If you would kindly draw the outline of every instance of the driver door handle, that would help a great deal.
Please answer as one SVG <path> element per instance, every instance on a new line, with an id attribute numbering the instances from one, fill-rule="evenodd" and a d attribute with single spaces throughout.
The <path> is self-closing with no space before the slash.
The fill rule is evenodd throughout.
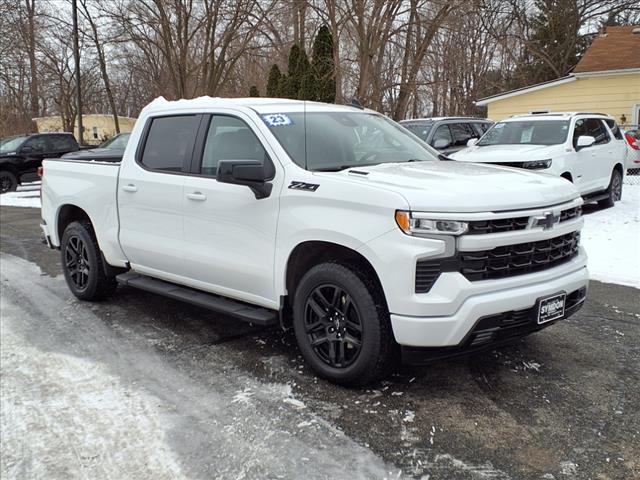
<path id="1" fill-rule="evenodd" d="M 197 192 L 193 192 L 186 195 L 188 199 L 196 201 L 204 201 L 207 199 L 206 195 L 200 192 L 196 191 Z"/>
<path id="2" fill-rule="evenodd" d="M 134 185 L 132 184 L 122 185 L 122 190 L 128 192 L 137 192 L 137 187 Z"/>

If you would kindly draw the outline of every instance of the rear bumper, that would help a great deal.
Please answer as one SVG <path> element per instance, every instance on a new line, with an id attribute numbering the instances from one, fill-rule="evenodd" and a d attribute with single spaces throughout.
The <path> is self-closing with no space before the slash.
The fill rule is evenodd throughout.
<path id="1" fill-rule="evenodd" d="M 463 347 L 471 334 L 480 321 L 488 317 L 533 309 L 536 305 L 538 299 L 564 291 L 568 297 L 575 292 L 584 289 L 585 295 L 588 283 L 588 272 L 585 265 L 587 259 L 583 254 L 571 262 L 547 271 L 517 277 L 517 282 L 510 283 L 512 279 L 494 281 L 476 282 L 478 284 L 483 284 L 484 288 L 475 290 L 458 274 L 452 274 L 448 287 L 448 293 L 459 299 L 458 308 L 448 315 L 414 316 L 391 314 L 391 321 L 396 341 L 401 345 L 411 347 Z M 529 282 L 523 283 L 524 278 Z"/>

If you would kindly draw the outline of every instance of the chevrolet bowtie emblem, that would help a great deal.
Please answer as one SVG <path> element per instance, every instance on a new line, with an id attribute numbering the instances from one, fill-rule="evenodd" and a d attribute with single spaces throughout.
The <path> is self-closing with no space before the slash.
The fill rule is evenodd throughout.
<path id="1" fill-rule="evenodd" d="M 560 218 L 560 215 L 554 215 L 553 212 L 545 212 L 543 216 L 536 217 L 534 226 L 538 227 L 542 226 L 545 230 L 553 228 L 554 224 L 559 222 Z"/>

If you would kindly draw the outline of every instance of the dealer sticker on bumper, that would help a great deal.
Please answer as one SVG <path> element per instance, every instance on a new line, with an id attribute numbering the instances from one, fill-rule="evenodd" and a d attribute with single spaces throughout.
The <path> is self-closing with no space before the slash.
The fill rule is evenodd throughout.
<path id="1" fill-rule="evenodd" d="M 538 319 L 537 320 L 538 324 L 546 323 L 563 317 L 565 313 L 565 306 L 566 294 L 565 292 L 541 299 L 539 301 Z"/>

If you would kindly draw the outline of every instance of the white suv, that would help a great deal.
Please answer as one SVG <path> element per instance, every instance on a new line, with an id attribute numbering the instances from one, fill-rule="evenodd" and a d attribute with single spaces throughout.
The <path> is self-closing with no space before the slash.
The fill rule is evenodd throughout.
<path id="1" fill-rule="evenodd" d="M 574 183 L 586 201 L 597 201 L 604 206 L 610 206 L 621 198 L 626 146 L 621 132 L 612 117 L 603 114 L 585 113 L 550 113 L 546 114 L 519 115 L 498 122 L 477 141 L 470 140 L 467 148 L 450 156 L 457 161 L 489 163 L 535 170 L 563 177 Z"/>

